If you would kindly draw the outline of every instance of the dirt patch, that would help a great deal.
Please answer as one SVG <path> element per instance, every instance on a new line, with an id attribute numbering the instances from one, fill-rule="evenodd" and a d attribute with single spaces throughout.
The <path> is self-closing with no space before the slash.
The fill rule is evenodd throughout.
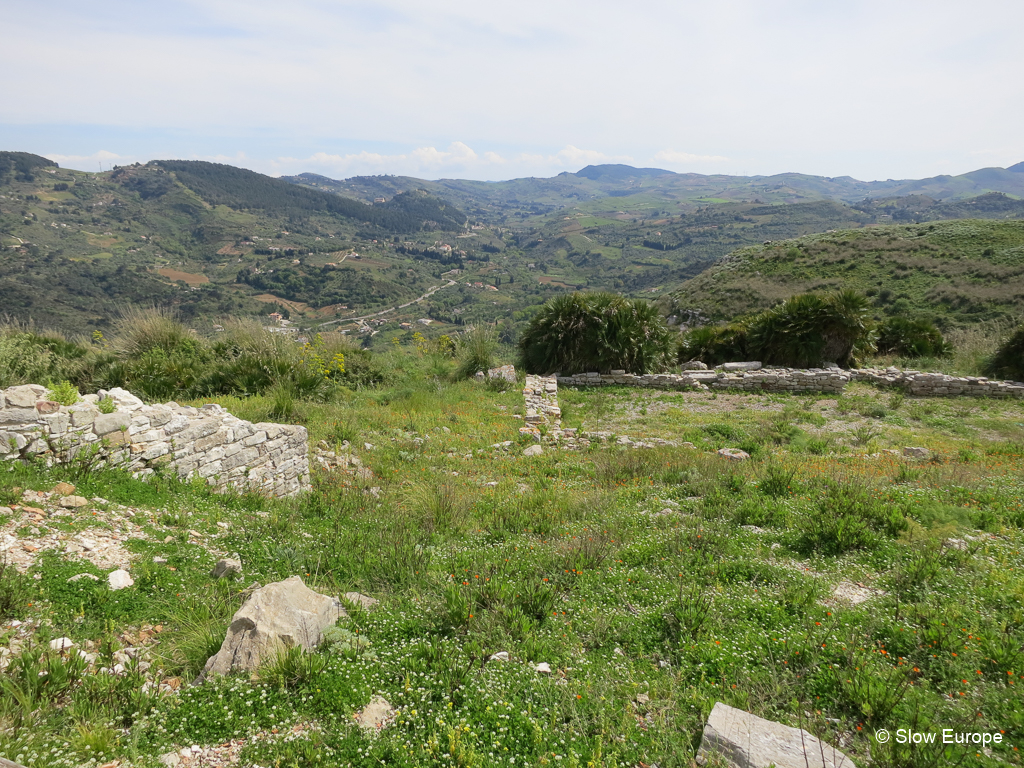
<path id="1" fill-rule="evenodd" d="M 560 278 L 548 276 L 540 276 L 537 281 L 542 284 L 547 284 L 568 289 L 576 289 L 575 285 L 565 283 Z"/>
<path id="2" fill-rule="evenodd" d="M 277 303 L 288 308 L 288 309 L 300 312 L 304 312 L 309 308 L 308 304 L 289 300 L 278 297 L 272 294 L 267 293 L 254 296 L 256 300 L 266 303 Z"/>
<path id="3" fill-rule="evenodd" d="M 170 268 L 162 268 L 157 270 L 157 273 L 174 281 L 182 281 L 191 286 L 206 284 L 211 281 L 204 275 L 184 272 Z"/>
<path id="4" fill-rule="evenodd" d="M 232 245 L 225 245 L 216 252 L 220 255 L 237 256 L 241 256 L 245 252 L 237 248 Z"/>

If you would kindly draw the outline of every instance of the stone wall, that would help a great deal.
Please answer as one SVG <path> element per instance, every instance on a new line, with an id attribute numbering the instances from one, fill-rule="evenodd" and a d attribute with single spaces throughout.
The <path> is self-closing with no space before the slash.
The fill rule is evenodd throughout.
<path id="1" fill-rule="evenodd" d="M 556 378 L 560 386 L 586 386 L 617 385 L 676 390 L 720 390 L 729 389 L 766 392 L 808 392 L 841 393 L 850 378 L 849 372 L 836 369 L 762 369 L 751 371 L 726 372 L 722 371 L 688 371 L 678 374 L 665 373 L 637 375 L 613 370 L 611 374 L 588 373 Z"/>
<path id="2" fill-rule="evenodd" d="M 541 425 L 546 425 L 556 429 L 560 427 L 561 415 L 557 397 L 557 382 L 555 378 L 532 375 L 527 375 L 525 381 L 523 392 L 526 410 L 525 421 L 528 427 L 535 428 Z"/>
<path id="3" fill-rule="evenodd" d="M 894 387 L 904 390 L 907 394 L 919 396 L 955 396 L 960 395 L 986 397 L 1024 397 L 1024 382 L 993 380 L 983 377 L 958 377 L 942 374 L 889 368 L 887 369 L 854 369 L 849 372 L 853 381 L 866 381 L 877 385 Z"/>
<path id="4" fill-rule="evenodd" d="M 121 388 L 86 396 L 70 408 L 48 400 L 46 387 L 26 384 L 0 391 L 0 459 L 14 460 L 38 457 L 53 462 L 88 460 L 122 467 L 143 478 L 165 464 L 183 478 L 200 477 L 216 487 L 251 487 L 276 496 L 289 496 L 309 488 L 308 442 L 306 429 L 300 426 L 245 422 L 215 404 L 195 408 L 171 403 L 149 406 Z M 100 398 L 110 398 L 117 406 L 113 413 L 102 413 L 98 406 Z"/>

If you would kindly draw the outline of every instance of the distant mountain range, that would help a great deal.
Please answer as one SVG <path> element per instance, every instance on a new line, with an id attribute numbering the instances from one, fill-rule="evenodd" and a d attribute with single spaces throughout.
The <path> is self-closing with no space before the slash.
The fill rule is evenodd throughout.
<path id="1" fill-rule="evenodd" d="M 339 180 L 309 173 L 283 177 L 287 181 L 368 202 L 414 188 L 447 198 L 472 215 L 486 219 L 502 214 L 545 213 L 559 207 L 607 208 L 611 198 L 628 198 L 628 208 L 640 204 L 687 208 L 711 203 L 734 202 L 787 203 L 828 200 L 852 203 L 870 199 L 923 195 L 938 201 L 958 201 L 994 192 L 1024 198 L 1024 161 L 1008 168 L 984 168 L 957 176 L 943 175 L 915 180 L 860 181 L 848 176 L 828 177 L 791 173 L 763 176 L 706 175 L 610 164 L 588 166 L 575 173 L 562 173 L 552 178 L 525 178 L 491 182 L 452 179 L 428 180 L 402 176 L 360 176 Z"/>

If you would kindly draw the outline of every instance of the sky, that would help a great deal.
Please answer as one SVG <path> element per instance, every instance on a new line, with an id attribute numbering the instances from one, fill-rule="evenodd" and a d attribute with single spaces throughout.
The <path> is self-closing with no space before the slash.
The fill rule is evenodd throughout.
<path id="1" fill-rule="evenodd" d="M 792 172 L 863 179 L 920 178 L 1024 161 L 1024 46 L 1019 44 L 1024 8 L 1021 0 L 679 0 L 630 3 L 606 0 L 287 0 L 92 0 L 0 0 L 0 149 L 34 152 L 72 168 L 91 171 L 154 159 L 200 159 L 227 163 L 274 175 L 314 172 L 335 178 L 372 174 L 493 180 L 571 172 L 594 163 L 621 163 L 686 172 L 746 175 Z"/>

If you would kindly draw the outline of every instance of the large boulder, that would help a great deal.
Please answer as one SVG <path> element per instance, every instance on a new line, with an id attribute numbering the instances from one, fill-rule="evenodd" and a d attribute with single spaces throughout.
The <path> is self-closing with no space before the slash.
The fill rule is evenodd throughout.
<path id="1" fill-rule="evenodd" d="M 256 669 L 261 662 L 271 658 L 280 650 L 298 646 L 311 651 L 320 643 L 323 630 L 335 624 L 338 619 L 347 615 L 341 603 L 337 598 L 317 593 L 308 588 L 297 575 L 283 581 L 270 584 L 255 591 L 233 617 L 219 652 L 208 660 L 201 677 L 243 670 L 250 671 Z"/>
<path id="2" fill-rule="evenodd" d="M 714 707 L 706 724 L 697 757 L 698 764 L 705 765 L 712 754 L 720 755 L 733 768 L 855 768 L 854 762 L 842 752 L 805 731 L 767 720 L 718 702 Z"/>

